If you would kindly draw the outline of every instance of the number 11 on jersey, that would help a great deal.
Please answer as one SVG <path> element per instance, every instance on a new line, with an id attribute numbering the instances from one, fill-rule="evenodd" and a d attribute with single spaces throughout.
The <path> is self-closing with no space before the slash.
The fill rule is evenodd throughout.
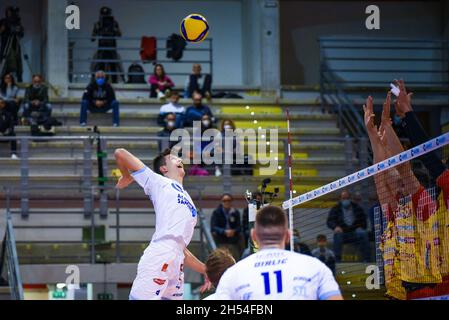
<path id="1" fill-rule="evenodd" d="M 265 291 L 265 295 L 267 295 L 271 294 L 270 277 L 270 273 L 268 272 L 264 272 L 260 274 L 262 275 L 264 281 Z M 283 289 L 282 286 L 282 275 L 281 270 L 280 270 L 272 272 L 274 273 L 276 277 L 277 293 L 281 293 Z"/>

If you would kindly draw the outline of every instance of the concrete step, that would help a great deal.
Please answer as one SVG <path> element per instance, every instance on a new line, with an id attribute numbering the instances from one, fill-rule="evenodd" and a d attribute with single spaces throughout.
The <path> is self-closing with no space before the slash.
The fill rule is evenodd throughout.
<path id="1" fill-rule="evenodd" d="M 29 157 L 38 158 L 59 158 L 62 156 L 83 158 L 84 145 L 82 141 L 76 141 L 50 140 L 48 141 L 32 141 L 29 145 Z M 324 157 L 329 158 L 341 157 L 344 153 L 344 144 L 340 142 L 310 142 L 294 141 L 292 144 L 293 159 L 295 159 L 295 154 L 302 154 L 309 158 L 320 158 Z M 107 152 L 111 155 L 116 148 L 125 148 L 140 158 L 143 157 L 149 158 L 154 157 L 159 153 L 159 150 L 157 141 L 150 141 L 114 140 L 107 142 Z M 0 156 L 6 157 L 10 154 L 7 148 L 0 149 Z M 284 150 L 281 142 L 278 146 L 278 153 L 281 158 Z M 244 145 L 245 150 L 249 150 L 250 143 L 247 140 Z M 92 157 L 97 157 L 94 153 Z"/>
<path id="2" fill-rule="evenodd" d="M 0 286 L 0 300 L 11 300 L 11 292 L 9 287 Z"/>
<path id="3" fill-rule="evenodd" d="M 28 243 L 24 242 L 17 245 L 18 256 L 20 264 L 46 264 L 65 263 L 69 264 L 90 263 L 91 259 L 91 247 L 89 243 L 65 243 L 61 242 L 43 243 Z M 144 250 L 148 245 L 150 240 L 133 243 L 121 243 L 119 247 L 121 259 L 121 262 L 128 263 L 137 263 Z M 95 245 L 95 259 L 97 263 L 112 263 L 116 261 L 116 244 L 113 242 L 107 242 Z M 196 241 L 192 241 L 189 245 L 189 250 L 198 257 L 202 257 L 202 247 L 200 242 Z"/>
<path id="4" fill-rule="evenodd" d="M 66 176 L 67 178 L 74 177 L 78 180 L 84 176 L 84 159 L 77 157 L 72 158 L 30 158 L 28 161 L 28 176 L 31 180 L 35 178 L 56 178 Z M 293 162 L 294 179 L 300 179 L 303 184 L 309 181 L 320 182 L 332 181 L 344 175 L 345 174 L 344 165 L 346 160 L 337 158 L 323 159 L 312 159 L 297 160 Z M 21 164 L 19 159 L 0 158 L 0 177 L 7 180 L 21 177 Z M 207 176 L 188 176 L 185 181 L 204 181 L 208 183 L 218 182 L 223 184 L 223 177 Z M 275 173 L 270 175 L 282 182 L 285 174 L 283 161 L 278 161 L 278 167 L 274 167 Z M 116 161 L 109 157 L 105 174 L 108 178 L 114 178 L 112 175 L 112 170 L 116 169 Z M 92 178 L 95 180 L 98 175 L 98 162 L 96 158 L 92 158 Z M 253 176 L 245 176 L 244 179 L 260 180 L 259 170 L 255 169 Z M 143 162 L 152 168 L 152 158 L 141 158 Z M 230 180 L 239 181 L 241 177 L 233 175 Z M 209 167 L 213 175 L 214 170 L 212 166 Z M 187 174 L 190 166 L 186 165 Z"/>
<path id="5" fill-rule="evenodd" d="M 137 127 L 123 126 L 119 127 L 105 126 L 101 126 L 98 128 L 104 136 L 145 136 L 155 136 L 161 129 L 157 127 Z M 301 136 L 313 136 L 317 138 L 324 137 L 336 137 L 340 136 L 340 132 L 338 128 L 293 128 L 291 131 L 292 135 L 296 135 L 295 139 L 297 139 Z M 76 126 L 65 126 L 55 127 L 55 133 L 58 135 L 90 135 L 93 131 L 93 126 L 82 127 L 74 125 Z M 27 126 L 17 126 L 16 131 L 17 135 L 30 135 L 30 128 Z M 287 129 L 280 128 L 278 132 L 280 137 L 287 137 Z"/>

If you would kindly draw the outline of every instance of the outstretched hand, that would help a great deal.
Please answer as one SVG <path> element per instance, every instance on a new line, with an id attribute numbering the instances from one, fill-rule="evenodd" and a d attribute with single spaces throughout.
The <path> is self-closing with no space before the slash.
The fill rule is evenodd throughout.
<path id="1" fill-rule="evenodd" d="M 369 134 L 370 133 L 376 133 L 377 131 L 374 124 L 374 118 L 375 116 L 373 110 L 373 98 L 369 95 L 364 106 L 363 104 L 364 116 L 364 120 L 366 128 Z"/>
<path id="2" fill-rule="evenodd" d="M 212 284 L 206 275 L 205 274 L 205 279 L 204 283 L 200 288 L 200 293 L 203 293 L 211 289 L 212 288 Z"/>
<path id="3" fill-rule="evenodd" d="M 407 112 L 412 111 L 411 100 L 413 93 L 407 93 L 404 82 L 401 78 L 401 80 L 394 80 L 395 85 L 398 86 L 398 87 L 400 91 L 398 96 L 395 102 L 395 106 L 396 112 L 400 118 L 403 118 Z"/>

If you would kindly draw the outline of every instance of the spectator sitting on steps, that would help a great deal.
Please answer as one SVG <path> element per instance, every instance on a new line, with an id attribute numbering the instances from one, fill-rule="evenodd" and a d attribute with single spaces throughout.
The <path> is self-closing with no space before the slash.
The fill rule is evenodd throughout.
<path id="1" fill-rule="evenodd" d="M 105 113 L 112 109 L 113 111 L 113 126 L 118 127 L 120 122 L 119 107 L 119 103 L 116 99 L 114 89 L 107 81 L 105 72 L 101 71 L 97 71 L 95 74 L 95 78 L 86 88 L 81 103 L 80 122 L 80 126 L 86 126 L 87 118 L 87 113 L 88 109 L 92 113 Z"/>
<path id="2" fill-rule="evenodd" d="M 361 207 L 352 201 L 349 191 L 345 190 L 341 192 L 340 202 L 330 210 L 327 221 L 327 226 L 334 231 L 334 251 L 337 263 L 341 261 L 343 244 L 351 242 L 358 243 L 362 256 L 363 262 L 368 262 L 370 259 L 370 251 L 367 228 L 367 218 L 365 213 Z"/>
<path id="3" fill-rule="evenodd" d="M 7 109 L 6 101 L 1 98 L 0 99 L 0 134 L 3 136 L 9 137 L 13 137 L 15 136 L 14 127 L 14 120 L 13 116 Z M 12 140 L 10 141 L 11 151 L 11 158 L 13 159 L 17 159 L 17 144 L 16 140 Z"/>
<path id="4" fill-rule="evenodd" d="M 32 84 L 28 86 L 25 92 L 24 103 L 23 107 L 22 120 L 22 124 L 24 125 L 28 124 L 35 125 L 46 123 L 50 119 L 52 110 L 51 106 L 49 102 L 48 89 L 43 83 L 43 79 L 41 75 L 35 74 L 32 78 Z"/>
<path id="5" fill-rule="evenodd" d="M 175 114 L 176 118 L 176 128 L 181 128 L 183 124 L 183 119 L 185 112 L 185 108 L 181 105 L 179 103 L 179 93 L 176 91 L 171 91 L 170 93 L 169 100 L 170 102 L 161 106 L 157 121 L 158 125 L 162 126 L 163 128 L 165 125 L 165 118 L 168 113 L 172 113 Z"/>

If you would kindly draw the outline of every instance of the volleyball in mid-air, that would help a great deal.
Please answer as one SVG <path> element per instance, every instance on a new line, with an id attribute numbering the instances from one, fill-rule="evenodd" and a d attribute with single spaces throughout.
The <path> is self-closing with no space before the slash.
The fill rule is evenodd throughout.
<path id="1" fill-rule="evenodd" d="M 180 27 L 180 32 L 182 36 L 186 41 L 191 42 L 200 42 L 204 40 L 207 36 L 209 31 L 209 25 L 206 19 L 202 15 L 198 14 L 190 14 L 182 20 Z"/>

